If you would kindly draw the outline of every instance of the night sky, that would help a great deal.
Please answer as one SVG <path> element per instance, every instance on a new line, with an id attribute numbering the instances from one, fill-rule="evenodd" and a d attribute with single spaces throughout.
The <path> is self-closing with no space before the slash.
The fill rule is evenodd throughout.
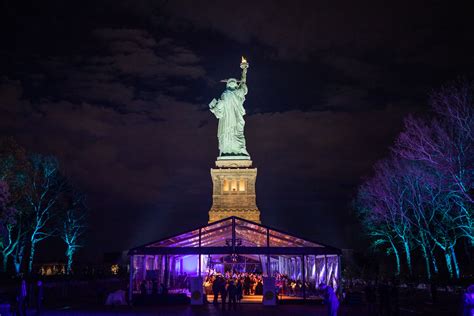
<path id="1" fill-rule="evenodd" d="M 224 88 L 221 79 L 240 76 L 240 55 L 246 56 L 249 62 L 246 128 L 247 147 L 257 169 L 257 204 L 262 212 L 262 223 L 343 248 L 364 248 L 363 234 L 351 208 L 351 201 L 362 179 L 370 175 L 373 163 L 387 154 L 408 113 L 426 115 L 429 110 L 427 102 L 429 92 L 459 77 L 474 79 L 474 56 L 472 12 L 460 3 L 448 1 L 235 1 L 38 1 L 34 3 L 2 0 L 0 7 L 0 134 L 13 136 L 30 151 L 56 155 L 69 178 L 87 194 L 90 211 L 86 245 L 81 254 L 83 258 L 101 258 L 103 252 L 118 251 L 207 223 L 211 200 L 210 170 L 217 156 L 217 121 L 207 107 L 211 99 L 219 97 Z"/>

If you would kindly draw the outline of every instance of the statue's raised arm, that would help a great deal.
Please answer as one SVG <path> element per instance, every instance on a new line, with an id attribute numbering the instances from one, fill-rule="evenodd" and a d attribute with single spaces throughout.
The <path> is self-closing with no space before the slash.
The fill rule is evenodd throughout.
<path id="1" fill-rule="evenodd" d="M 245 114 L 245 110 L 243 106 L 248 89 L 246 84 L 247 70 L 249 65 L 243 56 L 240 66 L 242 70 L 242 76 L 240 81 L 234 78 L 227 79 L 221 81 L 226 83 L 226 88 L 219 100 L 213 99 L 209 105 L 210 111 L 219 119 L 218 130 L 218 134 L 220 157 L 232 157 L 238 159 L 249 159 L 249 155 L 246 149 L 244 130 L 245 122 L 243 118 Z"/>

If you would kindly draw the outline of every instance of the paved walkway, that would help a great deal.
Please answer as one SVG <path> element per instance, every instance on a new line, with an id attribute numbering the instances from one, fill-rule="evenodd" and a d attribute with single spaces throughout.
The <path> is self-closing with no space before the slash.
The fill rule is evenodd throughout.
<path id="1" fill-rule="evenodd" d="M 137 307 L 131 308 L 127 307 L 113 308 L 102 308 L 94 310 L 52 310 L 46 311 L 41 315 L 48 316 L 136 316 L 202 316 L 206 315 L 213 316 L 223 315 L 268 316 L 286 315 L 290 316 L 327 316 L 327 311 L 324 306 L 297 305 L 275 306 L 265 306 L 257 304 L 242 304 L 238 306 L 236 311 L 222 311 L 221 306 L 214 306 L 210 304 L 202 306 L 171 306 L 149 307 Z M 350 309 L 343 307 L 340 311 L 339 316 L 365 316 L 365 310 L 360 307 Z"/>
<path id="2" fill-rule="evenodd" d="M 114 307 L 99 305 L 92 305 L 84 303 L 76 303 L 72 306 L 60 305 L 58 307 L 46 309 L 41 315 L 46 316 L 153 316 L 217 316 L 221 315 L 228 316 L 238 315 L 253 316 L 276 316 L 280 315 L 297 316 L 327 316 L 326 306 L 320 305 L 302 304 L 290 301 L 285 304 L 274 306 L 264 306 L 261 304 L 238 304 L 237 310 L 229 310 L 222 311 L 222 305 L 215 306 L 211 304 L 200 306 L 179 305 L 169 306 L 136 306 L 132 307 L 126 306 Z M 450 298 L 443 298 L 442 302 L 435 305 L 419 300 L 412 302 L 404 301 L 400 308 L 399 316 L 416 316 L 420 315 L 441 316 L 450 316 L 459 314 L 459 301 L 452 297 Z M 367 316 L 366 307 L 363 305 L 358 305 L 352 306 L 342 305 L 337 316 Z M 35 316 L 35 310 L 28 311 L 28 316 Z"/>
<path id="3" fill-rule="evenodd" d="M 243 295 L 242 301 L 240 302 L 245 304 L 247 303 L 262 304 L 263 296 L 264 295 Z M 278 295 L 278 299 L 281 300 L 285 301 L 285 303 L 289 301 L 298 301 L 302 302 L 303 301 L 303 297 L 298 296 Z M 312 298 L 307 298 L 308 303 L 309 302 L 318 303 L 318 302 L 322 304 L 322 298 L 310 297 Z M 207 300 L 210 302 L 214 301 L 213 300 L 213 295 L 207 295 Z M 218 301 L 220 304 L 221 300 L 221 296 L 218 297 Z"/>

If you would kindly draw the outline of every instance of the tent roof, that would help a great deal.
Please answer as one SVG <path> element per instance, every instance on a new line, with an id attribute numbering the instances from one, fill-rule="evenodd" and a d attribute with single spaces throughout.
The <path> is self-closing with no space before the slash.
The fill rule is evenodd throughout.
<path id="1" fill-rule="evenodd" d="M 134 248 L 129 251 L 129 255 L 152 254 L 229 254 L 235 253 L 246 254 L 314 254 L 318 255 L 325 254 L 340 254 L 341 250 L 318 242 L 312 241 L 260 224 L 237 217 L 230 217 L 188 231 L 183 233 L 162 239 Z"/>

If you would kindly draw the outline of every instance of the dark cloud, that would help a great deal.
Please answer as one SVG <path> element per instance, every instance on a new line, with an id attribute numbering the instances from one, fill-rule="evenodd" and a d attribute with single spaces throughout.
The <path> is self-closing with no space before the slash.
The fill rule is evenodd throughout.
<path id="1" fill-rule="evenodd" d="M 369 51 L 378 50 L 385 52 L 388 45 L 397 49 L 400 57 L 405 53 L 420 54 L 419 45 L 429 45 L 441 35 L 445 29 L 461 25 L 466 21 L 442 19 L 454 13 L 459 18 L 464 14 L 461 7 L 449 7 L 440 2 L 428 4 L 422 3 L 395 2 L 390 4 L 378 1 L 362 1 L 355 4 L 351 1 L 324 2 L 304 1 L 289 2 L 285 1 L 242 1 L 232 4 L 220 1 L 178 1 L 169 2 L 165 9 L 170 11 L 175 16 L 192 22 L 195 27 L 202 29 L 212 29 L 241 43 L 257 41 L 275 49 L 275 57 L 285 59 L 306 59 L 316 52 L 328 51 L 349 53 L 361 57 Z M 464 36 L 464 30 L 459 29 L 457 36 Z M 420 44 L 419 38 L 430 39 Z"/>
<path id="2" fill-rule="evenodd" d="M 99 64 L 107 66 L 123 75 L 128 75 L 166 80 L 170 76 L 195 79 L 205 76 L 205 72 L 202 66 L 198 64 L 199 58 L 190 50 L 175 44 L 173 40 L 168 38 L 164 38 L 157 42 L 152 38 L 150 34 L 142 30 L 124 29 L 102 29 L 94 31 L 94 35 L 102 40 L 103 44 L 111 55 L 103 57 L 96 57 L 94 61 Z"/>

